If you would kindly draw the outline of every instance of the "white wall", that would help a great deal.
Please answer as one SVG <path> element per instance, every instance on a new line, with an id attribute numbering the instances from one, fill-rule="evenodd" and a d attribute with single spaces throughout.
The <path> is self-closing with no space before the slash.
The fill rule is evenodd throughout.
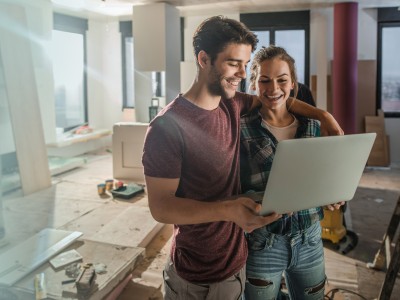
<path id="1" fill-rule="evenodd" d="M 317 92 L 316 103 L 319 108 L 326 110 L 327 108 L 327 76 L 329 73 L 328 56 L 330 55 L 329 50 L 333 42 L 332 35 L 333 31 L 330 20 L 332 17 L 332 9 L 316 9 L 311 11 L 310 16 L 310 75 L 317 75 Z"/>
<path id="2" fill-rule="evenodd" d="M 123 101 L 122 82 L 121 43 L 121 36 L 119 30 L 119 21 L 116 19 L 89 19 L 89 24 L 87 34 L 88 92 L 88 111 L 89 125 L 96 129 L 112 129 L 113 124 L 122 120 L 122 105 Z"/>
<path id="3" fill-rule="evenodd" d="M 359 7 L 358 28 L 358 60 L 377 60 L 377 9 Z"/>

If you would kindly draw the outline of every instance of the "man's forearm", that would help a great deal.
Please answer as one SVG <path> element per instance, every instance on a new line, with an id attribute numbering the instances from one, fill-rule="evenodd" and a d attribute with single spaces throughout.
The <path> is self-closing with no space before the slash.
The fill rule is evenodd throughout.
<path id="1" fill-rule="evenodd" d="M 344 133 L 340 126 L 332 115 L 328 112 L 312 106 L 302 101 L 293 99 L 294 98 L 289 98 L 286 104 L 287 104 L 288 110 L 296 114 L 301 115 L 308 118 L 319 120 L 321 123 L 321 135 L 343 135 Z"/>
<path id="2" fill-rule="evenodd" d="M 193 200 L 193 199 L 174 197 L 176 196 L 171 196 L 166 199 L 159 201 L 149 198 L 149 208 L 154 218 L 161 223 L 170 224 L 195 224 L 228 220 L 224 216 L 225 211 L 223 207 L 224 206 L 223 202 L 208 202 Z"/>
<path id="3" fill-rule="evenodd" d="M 287 101 L 287 107 L 289 111 L 302 116 L 313 119 L 320 120 L 320 121 L 326 117 L 327 112 L 325 111 L 310 105 L 300 100 L 295 99 L 290 97 Z"/>

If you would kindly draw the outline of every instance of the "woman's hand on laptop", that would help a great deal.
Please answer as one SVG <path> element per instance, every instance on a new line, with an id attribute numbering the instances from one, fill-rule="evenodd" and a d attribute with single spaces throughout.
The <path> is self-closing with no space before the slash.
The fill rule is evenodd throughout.
<path id="1" fill-rule="evenodd" d="M 336 208 L 336 210 L 338 209 L 345 204 L 345 201 L 341 201 L 341 202 L 336 203 L 325 206 L 325 208 L 331 210 L 329 211 L 334 211 Z"/>

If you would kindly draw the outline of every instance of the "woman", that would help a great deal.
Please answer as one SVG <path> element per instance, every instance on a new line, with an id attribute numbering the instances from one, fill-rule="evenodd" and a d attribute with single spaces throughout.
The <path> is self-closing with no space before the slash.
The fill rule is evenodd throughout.
<path id="1" fill-rule="evenodd" d="M 246 273 L 247 277 L 245 291 L 245 300 L 260 299 L 279 299 L 282 275 L 284 274 L 289 295 L 291 299 L 324 299 L 325 274 L 324 257 L 320 221 L 323 217 L 323 208 L 317 207 L 311 209 L 285 214 L 278 220 L 266 226 L 247 234 L 249 253 L 246 265 Z M 315 137 L 320 135 L 320 127 L 317 121 L 291 114 L 287 109 L 286 102 L 292 90 L 297 94 L 298 87 L 294 60 L 283 48 L 272 46 L 264 47 L 255 54 L 251 68 L 250 87 L 258 94 L 262 106 L 241 119 L 241 183 L 243 192 L 256 191 L 264 191 L 268 178 L 277 145 L 280 141 L 286 139 Z"/>

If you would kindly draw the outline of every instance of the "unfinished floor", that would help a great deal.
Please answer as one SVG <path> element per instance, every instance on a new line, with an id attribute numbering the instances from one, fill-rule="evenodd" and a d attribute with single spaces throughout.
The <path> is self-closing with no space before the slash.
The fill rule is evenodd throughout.
<path id="1" fill-rule="evenodd" d="M 45 227 L 69 230 L 80 230 L 88 241 L 131 247 L 146 248 L 142 255 L 138 255 L 132 277 L 116 299 L 123 300 L 151 300 L 162 299 L 162 272 L 169 250 L 172 226 L 160 224 L 153 220 L 149 212 L 146 194 L 127 200 L 113 199 L 110 195 L 102 196 L 97 195 L 97 184 L 112 177 L 112 158 L 110 153 L 102 152 L 90 156 L 88 162 L 83 166 L 53 178 L 53 187 L 27 197 L 12 197 L 3 201 L 3 214 L 6 231 L 5 239 L 8 244 L 15 244 Z M 400 168 L 393 167 L 385 169 L 369 169 L 365 170 L 355 197 L 349 204 L 346 213 L 346 226 L 348 230 L 356 233 L 358 237 L 357 245 L 345 256 L 328 245 L 325 247 L 326 269 L 328 279 L 327 292 L 333 288 L 341 289 L 333 299 L 362 299 L 359 295 L 367 299 L 374 299 L 378 296 L 385 274 L 384 272 L 368 269 L 365 264 L 372 262 L 379 247 L 400 194 Z M 391 299 L 400 299 L 400 280 L 397 278 Z M 6 299 L 0 290 L 0 300 Z M 30 299 L 17 297 L 13 299 Z"/>

